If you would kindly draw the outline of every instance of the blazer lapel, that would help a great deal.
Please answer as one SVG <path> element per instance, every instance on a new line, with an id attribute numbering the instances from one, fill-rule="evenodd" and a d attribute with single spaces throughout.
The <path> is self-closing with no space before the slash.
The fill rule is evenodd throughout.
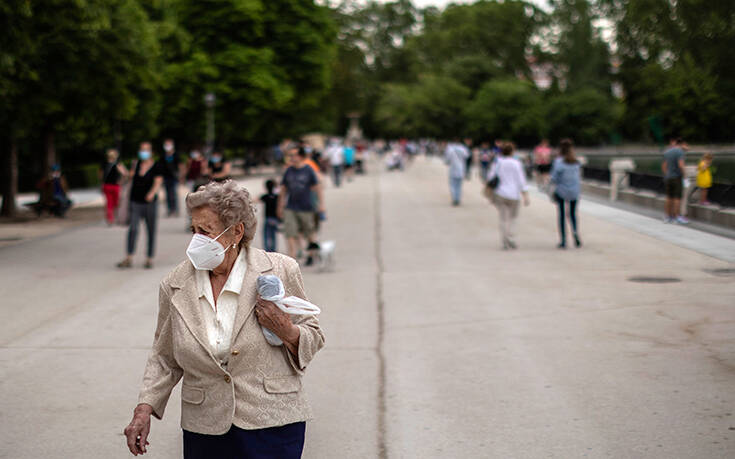
<path id="1" fill-rule="evenodd" d="M 271 261 L 266 252 L 259 249 L 249 248 L 247 254 L 247 269 L 245 274 L 238 304 L 238 307 L 233 328 L 231 344 L 234 343 L 240 331 L 251 314 L 255 306 L 257 298 L 257 278 L 262 274 L 269 271 L 273 268 Z"/>
<path id="2" fill-rule="evenodd" d="M 175 309 L 179 312 L 190 331 L 198 342 L 207 352 L 216 364 L 217 360 L 212 353 L 209 345 L 206 327 L 200 308 L 199 297 L 193 266 L 189 265 L 191 269 L 183 272 L 172 281 L 171 285 L 175 290 L 171 298 L 171 302 Z"/>

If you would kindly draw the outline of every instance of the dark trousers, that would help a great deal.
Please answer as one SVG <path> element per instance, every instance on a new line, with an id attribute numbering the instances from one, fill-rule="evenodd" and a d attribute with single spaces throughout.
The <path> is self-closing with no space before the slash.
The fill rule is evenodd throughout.
<path id="1" fill-rule="evenodd" d="M 164 177 L 164 183 L 166 191 L 166 197 L 168 214 L 170 215 L 178 213 L 178 198 L 177 191 L 179 180 L 175 177 L 170 177 L 166 176 L 168 177 Z"/>
<path id="2" fill-rule="evenodd" d="M 155 251 L 156 225 L 157 218 L 157 200 L 149 203 L 130 202 L 130 224 L 128 232 L 127 245 L 127 255 L 134 255 L 138 234 L 139 223 L 142 218 L 145 223 L 147 231 L 147 258 L 153 258 Z"/>
<path id="3" fill-rule="evenodd" d="M 250 430 L 241 429 L 233 425 L 228 432 L 222 435 L 206 435 L 183 430 L 183 441 L 184 459 L 296 459 L 301 458 L 305 436 L 305 422 L 300 422 L 278 427 Z"/>
<path id="4" fill-rule="evenodd" d="M 341 183 L 341 178 L 343 166 L 341 165 L 333 165 L 332 168 L 333 177 L 333 181 L 336 187 L 339 187 Z"/>
<path id="5" fill-rule="evenodd" d="M 263 234 L 264 236 L 264 250 L 268 252 L 276 252 L 276 236 L 278 225 L 278 220 L 271 217 L 267 217 L 264 226 Z"/>
<path id="6" fill-rule="evenodd" d="M 560 241 L 564 245 L 566 241 L 565 222 L 565 202 L 558 194 L 554 193 L 554 197 L 558 207 L 558 218 Z M 574 236 L 576 238 L 578 234 L 577 229 L 576 206 L 578 201 L 574 200 L 569 202 L 569 219 L 571 224 L 571 228 Z"/>

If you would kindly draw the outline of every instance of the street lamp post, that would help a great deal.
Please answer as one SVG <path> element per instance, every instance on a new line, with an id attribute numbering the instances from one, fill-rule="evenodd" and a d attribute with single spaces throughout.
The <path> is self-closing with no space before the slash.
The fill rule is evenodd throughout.
<path id="1" fill-rule="evenodd" d="M 207 155 L 211 155 L 214 149 L 215 133 L 215 124 L 214 109 L 216 102 L 216 96 L 213 92 L 209 92 L 204 96 L 204 101 L 207 108 L 207 118 L 206 145 Z"/>

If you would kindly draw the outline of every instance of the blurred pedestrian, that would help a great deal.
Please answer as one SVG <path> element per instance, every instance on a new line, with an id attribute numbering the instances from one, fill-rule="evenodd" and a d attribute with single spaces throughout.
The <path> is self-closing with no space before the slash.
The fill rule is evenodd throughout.
<path id="1" fill-rule="evenodd" d="M 50 214 L 59 218 L 64 218 L 72 203 L 68 196 L 68 185 L 65 177 L 64 177 L 58 164 L 55 164 L 50 167 L 49 173 L 36 184 L 39 191 L 39 201 L 33 205 L 39 217 L 44 211 L 48 211 Z"/>
<path id="2" fill-rule="evenodd" d="M 550 183 L 555 187 L 553 197 L 558 207 L 558 218 L 560 242 L 557 247 L 561 249 L 566 248 L 565 215 L 565 203 L 568 203 L 568 217 L 571 225 L 572 233 L 576 247 L 581 247 L 578 229 L 576 208 L 580 193 L 581 181 L 581 167 L 575 155 L 571 139 L 562 139 L 560 143 L 560 157 L 555 160 L 552 166 L 550 177 Z"/>
<path id="3" fill-rule="evenodd" d="M 281 183 L 277 216 L 284 222 L 284 230 L 288 243 L 288 255 L 295 259 L 301 244 L 301 237 L 310 243 L 316 243 L 314 212 L 324 212 L 323 190 L 315 173 L 305 162 L 306 154 L 302 147 L 295 152 L 289 152 L 287 158 L 290 162 L 290 166 L 285 170 Z M 316 192 L 317 198 L 316 207 L 312 197 L 312 191 Z"/>
<path id="4" fill-rule="evenodd" d="M 208 168 L 211 180 L 217 182 L 223 182 L 230 179 L 231 169 L 231 162 L 225 159 L 221 151 L 215 150 L 212 154 L 208 163 Z"/>
<path id="5" fill-rule="evenodd" d="M 533 163 L 532 166 L 536 180 L 537 185 L 540 190 L 545 191 L 548 189 L 550 172 L 552 167 L 552 152 L 547 139 L 542 139 L 540 144 L 534 148 L 532 158 Z"/>
<path id="6" fill-rule="evenodd" d="M 497 179 L 493 195 L 493 202 L 498 210 L 500 231 L 502 246 L 504 250 L 518 248 L 514 237 L 516 221 L 519 211 L 519 204 L 522 196 L 525 206 L 530 204 L 528 189 L 524 168 L 521 162 L 513 156 L 514 147 L 510 142 L 502 145 L 501 154 L 493 163 L 487 177 L 490 184 Z"/>
<path id="7" fill-rule="evenodd" d="M 466 180 L 470 180 L 471 176 L 471 170 L 474 160 L 472 145 L 472 139 L 468 138 L 464 138 L 464 146 L 469 154 L 468 155 L 465 160 L 466 162 L 465 172 L 465 176 Z"/>
<path id="8" fill-rule="evenodd" d="M 153 344 L 145 368 L 142 385 L 132 419 L 124 431 L 130 452 L 135 455 L 147 453 L 152 415 L 161 420 L 173 389 L 181 379 L 181 425 L 183 429 L 183 458 L 190 459 L 268 458 L 300 459 L 304 445 L 306 422 L 311 416 L 311 409 L 302 389 L 302 375 L 311 361 L 324 344 L 325 336 L 315 315 L 291 316 L 258 295 L 258 280 L 261 273 L 273 274 L 281 280 L 286 295 L 306 299 L 301 273 L 297 264 L 283 255 L 265 252 L 250 246 L 257 226 L 253 203 L 248 191 L 231 182 L 211 183 L 186 197 L 186 207 L 192 218 L 192 239 L 186 252 L 189 259 L 178 265 L 160 282 L 158 318 Z M 283 344 L 270 344 L 264 336 L 264 328 L 276 335 Z"/>
<path id="9" fill-rule="evenodd" d="M 264 246 L 264 250 L 268 252 L 274 252 L 277 250 L 276 245 L 278 225 L 280 221 L 278 217 L 278 194 L 275 189 L 276 183 L 273 179 L 268 179 L 265 183 L 266 193 L 260 196 L 260 200 L 264 205 L 265 216 L 263 228 Z"/>
<path id="10" fill-rule="evenodd" d="M 331 139 L 329 145 L 325 152 L 326 156 L 328 157 L 331 168 L 333 182 L 336 187 L 340 187 L 342 171 L 344 164 L 344 153 L 343 148 L 337 139 Z"/>
<path id="11" fill-rule="evenodd" d="M 454 141 L 447 144 L 444 156 L 445 163 L 449 166 L 449 182 L 451 198 L 453 206 L 459 206 L 461 201 L 462 184 L 465 177 L 467 159 L 470 153 L 466 147 L 458 141 Z"/>
<path id="12" fill-rule="evenodd" d="M 348 181 L 351 182 L 354 176 L 354 171 L 355 151 L 353 147 L 351 142 L 344 145 L 343 149 L 344 161 L 344 167 L 345 175 Z"/>
<path id="13" fill-rule="evenodd" d="M 181 161 L 178 154 L 175 150 L 174 140 L 170 139 L 166 139 L 163 144 L 164 154 L 163 162 L 161 162 L 166 192 L 167 217 L 178 217 L 179 211 L 178 187 L 183 174 Z"/>
<path id="14" fill-rule="evenodd" d="M 136 246 L 140 220 L 144 221 L 147 233 L 147 249 L 144 267 L 148 269 L 153 268 L 153 260 L 155 253 L 157 217 L 157 194 L 163 183 L 163 176 L 165 172 L 160 164 L 152 158 L 152 147 L 150 142 L 141 142 L 139 150 L 137 163 L 132 167 L 133 173 L 130 195 L 130 208 L 129 227 L 127 237 L 126 257 L 117 264 L 117 268 L 132 268 L 132 259 Z"/>
<path id="15" fill-rule="evenodd" d="M 479 158 L 481 170 L 480 171 L 480 180 L 484 182 L 486 180 L 489 170 L 491 162 L 492 157 L 492 153 L 488 141 L 481 144 L 479 152 Z"/>
<path id="16" fill-rule="evenodd" d="M 99 174 L 102 184 L 102 191 L 106 200 L 106 210 L 105 217 L 108 225 L 113 225 L 116 220 L 116 215 L 120 200 L 121 183 L 127 179 L 128 172 L 124 165 L 118 161 L 119 157 L 118 150 L 111 148 L 106 151 L 106 162 L 102 164 Z"/>
<path id="17" fill-rule="evenodd" d="M 685 151 L 689 147 L 681 138 L 675 137 L 670 140 L 668 149 L 664 151 L 664 159 L 662 163 L 662 169 L 664 176 L 665 193 L 666 193 L 665 209 L 666 215 L 664 221 L 666 223 L 674 223 L 685 224 L 690 223 L 688 219 L 680 215 L 681 205 L 681 201 L 683 193 L 683 178 L 685 167 Z"/>
<path id="18" fill-rule="evenodd" d="M 712 186 L 713 181 L 712 174 L 712 165 L 713 157 L 712 153 L 707 152 L 702 157 L 698 165 L 697 172 L 696 183 L 700 193 L 699 202 L 703 205 L 708 205 L 712 204 L 707 200 L 709 190 Z"/>
<path id="19" fill-rule="evenodd" d="M 186 177 L 187 187 L 190 191 L 195 191 L 198 187 L 208 183 L 207 176 L 209 175 L 207 162 L 199 150 L 192 150 L 189 158 L 187 161 L 185 179 Z"/>
<path id="20" fill-rule="evenodd" d="M 366 145 L 362 142 L 358 142 L 356 146 L 355 163 L 356 173 L 361 175 L 365 173 L 364 162 L 366 154 Z"/>

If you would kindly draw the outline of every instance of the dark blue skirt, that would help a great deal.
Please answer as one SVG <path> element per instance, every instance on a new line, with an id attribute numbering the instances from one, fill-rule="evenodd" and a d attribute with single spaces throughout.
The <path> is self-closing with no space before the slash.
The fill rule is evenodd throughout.
<path id="1" fill-rule="evenodd" d="M 222 435 L 208 435 L 191 432 L 184 430 L 183 435 L 183 441 L 184 459 L 296 459 L 301 458 L 305 436 L 305 422 L 300 422 L 278 427 L 250 430 L 241 429 L 233 425 L 228 432 Z"/>

